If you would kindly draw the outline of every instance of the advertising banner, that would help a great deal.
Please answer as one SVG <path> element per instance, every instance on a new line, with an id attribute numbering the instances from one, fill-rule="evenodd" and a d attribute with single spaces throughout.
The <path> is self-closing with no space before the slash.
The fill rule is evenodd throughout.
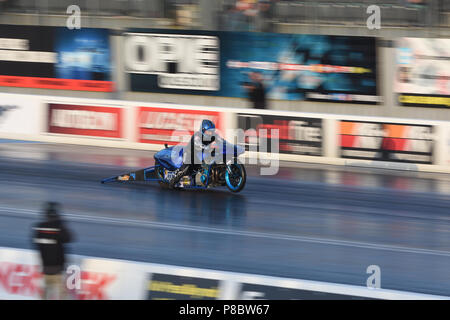
<path id="1" fill-rule="evenodd" d="M 245 142 L 246 150 L 259 151 L 259 136 L 267 137 L 267 148 L 266 152 L 272 152 L 271 148 L 272 144 L 271 139 L 272 135 L 271 133 L 273 129 L 279 129 L 279 153 L 319 156 L 322 156 L 322 119 L 314 118 L 307 118 L 267 115 L 239 113 L 238 116 L 238 128 L 244 130 L 245 134 Z"/>
<path id="2" fill-rule="evenodd" d="M 274 286 L 262 285 L 256 284 L 242 283 L 238 297 L 235 298 L 238 300 L 310 300 L 330 300 L 369 299 L 363 297 L 332 293 L 297 289 Z"/>
<path id="3" fill-rule="evenodd" d="M 87 28 L 71 30 L 63 27 L 4 25 L 0 25 L 0 86 L 22 87 L 56 89 L 91 91 L 112 91 L 109 34 L 108 29 L 93 29 Z"/>
<path id="4" fill-rule="evenodd" d="M 121 289 L 128 289 L 124 287 L 127 279 L 124 279 L 127 270 L 124 270 L 124 264 L 118 261 L 102 259 L 83 259 L 82 262 L 80 277 L 80 285 L 74 293 L 75 297 L 74 298 L 78 300 L 109 300 L 124 299 L 124 295 Z"/>
<path id="5" fill-rule="evenodd" d="M 219 298 L 219 280 L 180 276 L 174 275 L 153 273 L 149 282 L 147 300 L 165 300 L 169 299 L 188 300 L 213 300 Z"/>
<path id="6" fill-rule="evenodd" d="M 433 130 L 433 126 L 429 125 L 416 125 L 374 122 L 352 121 L 340 121 L 340 135 L 341 157 L 345 158 L 401 162 L 431 164 L 433 160 L 433 147 L 434 143 Z"/>
<path id="7" fill-rule="evenodd" d="M 39 99 L 30 99 L 30 96 L 4 94 L 0 94 L 0 133 L 36 134 L 40 133 L 42 129 L 41 122 L 36 120 L 43 118 L 43 110 L 41 107 Z"/>
<path id="8" fill-rule="evenodd" d="M 136 76 L 131 78 L 132 88 L 136 91 L 146 91 L 146 88 L 165 89 L 184 89 L 198 91 L 216 91 L 220 90 L 219 57 L 219 38 L 215 36 L 191 34 L 140 33 L 125 33 L 125 71 Z"/>
<path id="9" fill-rule="evenodd" d="M 119 289 L 125 286 L 124 281 L 118 282 L 123 275 L 120 262 L 109 260 L 86 259 L 82 260 L 78 257 L 70 256 L 70 264 L 62 274 L 63 276 L 62 280 L 65 287 L 65 291 L 67 299 L 84 300 L 95 300 L 124 299 L 124 294 Z M 44 276 L 41 272 L 41 259 L 38 251 L 28 250 L 21 250 L 0 248 L 0 299 L 10 299 L 17 300 L 42 299 L 44 284 Z M 73 287 L 68 287 L 69 282 Z M 77 286 L 78 279 L 80 282 Z"/>
<path id="10" fill-rule="evenodd" d="M 235 32 L 213 32 L 178 30 L 148 30 L 135 30 L 124 35 L 124 47 L 125 71 L 130 74 L 131 91 L 211 95 L 247 98 L 248 94 L 248 83 L 253 81 L 255 73 L 259 73 L 263 79 L 268 99 L 290 100 L 333 101 L 337 102 L 374 104 L 378 102 L 376 76 L 376 47 L 375 38 L 361 37 Z"/>
<path id="11" fill-rule="evenodd" d="M 163 144 L 165 143 L 174 145 L 180 142 L 186 142 L 195 131 L 199 130 L 201 123 L 203 119 L 208 119 L 214 122 L 219 133 L 222 131 L 223 122 L 221 112 L 197 110 L 186 110 L 165 108 L 139 107 L 137 120 L 138 136 L 138 141 L 144 143 Z"/>
<path id="12" fill-rule="evenodd" d="M 42 274 L 40 272 L 40 259 L 38 253 L 28 250 L 17 250 L 0 248 L 0 299 L 19 299 L 26 300 L 33 299 L 38 299 L 42 296 L 43 278 Z"/>
<path id="13" fill-rule="evenodd" d="M 399 104 L 406 106 L 450 108 L 450 39 L 416 38 L 401 38 L 397 43 L 397 63 L 396 78 L 394 82 Z"/>
<path id="14" fill-rule="evenodd" d="M 106 106 L 78 105 L 52 103 L 48 103 L 48 113 L 47 132 L 52 133 L 74 135 L 110 138 L 123 138 L 123 123 L 124 111 L 122 107 Z"/>

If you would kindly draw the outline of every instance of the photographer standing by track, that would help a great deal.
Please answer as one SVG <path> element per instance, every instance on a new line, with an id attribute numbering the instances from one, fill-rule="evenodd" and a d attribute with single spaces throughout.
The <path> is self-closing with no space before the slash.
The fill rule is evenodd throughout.
<path id="1" fill-rule="evenodd" d="M 73 237 L 70 232 L 65 226 L 59 215 L 59 204 L 55 202 L 47 202 L 44 210 L 45 220 L 37 224 L 33 229 L 33 241 L 40 253 L 42 264 L 42 272 L 44 276 L 44 282 L 43 299 L 47 300 L 53 298 L 58 300 L 66 298 L 67 291 L 65 287 L 63 273 L 65 266 L 65 251 L 64 244 L 71 242 Z M 53 291 L 56 293 L 52 295 Z"/>

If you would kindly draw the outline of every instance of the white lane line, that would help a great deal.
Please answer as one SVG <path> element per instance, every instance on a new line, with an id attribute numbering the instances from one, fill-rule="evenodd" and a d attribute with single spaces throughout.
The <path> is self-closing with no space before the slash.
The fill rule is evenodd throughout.
<path id="1" fill-rule="evenodd" d="M 206 227 L 171 223 L 166 223 L 133 219 L 104 217 L 96 216 L 88 216 L 81 214 L 71 213 L 61 215 L 69 221 L 84 221 L 96 223 L 104 223 L 162 229 L 174 231 L 175 230 L 181 231 L 196 232 L 259 238 L 274 240 L 281 240 L 302 242 L 359 248 L 389 251 L 407 253 L 423 254 L 450 257 L 450 252 L 444 251 L 426 249 L 402 247 L 403 246 L 374 244 L 370 243 L 353 241 L 326 239 L 311 237 L 283 235 L 285 234 L 256 232 L 252 231 L 230 230 L 219 228 Z M 35 210 L 0 207 L 0 213 L 7 215 L 14 216 L 14 214 L 18 214 L 36 216 L 42 215 L 41 212 Z"/>

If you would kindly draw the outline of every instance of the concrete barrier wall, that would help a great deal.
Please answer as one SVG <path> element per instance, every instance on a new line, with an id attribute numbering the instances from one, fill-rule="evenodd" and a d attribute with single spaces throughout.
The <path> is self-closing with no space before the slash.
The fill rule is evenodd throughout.
<path id="1" fill-rule="evenodd" d="M 90 300 L 110 300 L 179 299 L 259 300 L 264 299 L 276 300 L 301 299 L 383 299 L 408 300 L 450 299 L 450 297 L 439 296 L 393 290 L 369 288 L 362 286 L 347 285 L 314 281 L 219 271 L 185 267 L 74 255 L 69 255 L 68 266 L 64 275 L 69 299 Z M 31 250 L 0 247 L 0 299 L 41 299 L 43 280 L 39 254 Z"/>
<path id="2" fill-rule="evenodd" d="M 318 119 L 321 123 L 321 156 L 312 156 L 307 154 L 279 153 L 279 160 L 318 163 L 338 165 L 376 167 L 403 170 L 450 173 L 450 122 L 380 117 L 345 116 L 328 114 L 264 110 L 177 105 L 105 99 L 90 99 L 35 95 L 0 94 L 2 110 L 0 121 L 0 138 L 106 147 L 125 148 L 147 150 L 160 150 L 163 143 L 140 143 L 138 114 L 141 107 L 153 108 L 154 114 L 168 114 L 175 118 L 177 114 L 187 116 L 191 113 L 199 113 L 186 119 L 194 120 L 186 128 L 181 124 L 167 124 L 175 129 L 182 130 L 196 130 L 204 114 L 220 114 L 220 130 L 237 129 L 239 114 L 252 115 L 259 118 L 296 119 Z M 371 123 L 395 124 L 402 127 L 410 127 L 411 133 L 402 140 L 407 142 L 411 139 L 411 145 L 423 142 L 429 144 L 430 154 L 430 163 L 412 162 L 377 161 L 342 157 L 340 127 L 343 122 L 360 122 L 370 126 Z M 67 128 L 49 127 L 49 112 L 53 107 L 62 105 L 72 110 L 70 116 L 77 116 L 80 120 L 64 117 L 70 123 L 56 124 Z M 118 122 L 113 125 L 120 127 L 120 134 L 104 135 L 105 128 L 100 127 L 113 119 Z M 420 137 L 423 133 L 417 132 L 415 126 L 429 127 L 426 139 Z M 244 157 L 269 156 L 265 153 L 257 153 L 248 151 Z M 367 143 L 381 143 L 379 136 Z M 361 125 L 360 139 L 367 134 L 361 131 L 365 128 Z M 113 113 L 120 109 L 120 118 Z M 155 117 L 154 121 L 164 121 Z M 156 127 L 162 124 L 153 123 Z"/>

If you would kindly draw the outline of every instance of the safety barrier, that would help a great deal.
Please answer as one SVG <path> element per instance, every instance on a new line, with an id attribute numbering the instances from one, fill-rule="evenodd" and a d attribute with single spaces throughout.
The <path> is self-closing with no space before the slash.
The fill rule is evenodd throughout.
<path id="1" fill-rule="evenodd" d="M 227 139 L 231 139 L 230 133 L 225 129 L 242 129 L 246 132 L 247 158 L 269 156 L 271 151 L 262 152 L 258 143 L 258 136 L 262 129 L 267 132 L 269 146 L 275 129 L 279 129 L 279 160 L 404 170 L 450 173 L 450 122 L 392 118 L 388 118 L 246 109 L 190 106 L 115 100 L 87 99 L 33 95 L 0 94 L 0 138 L 39 141 L 45 142 L 149 150 L 159 150 L 164 143 L 176 143 L 184 137 L 172 133 L 183 131 L 185 136 L 194 131 L 204 117 L 214 120 Z"/>
<path id="2" fill-rule="evenodd" d="M 69 266 L 66 270 L 66 284 L 70 293 L 69 298 L 84 300 L 100 300 L 183 299 L 206 299 L 239 300 L 268 299 L 274 300 L 301 299 L 409 299 L 417 300 L 426 299 L 450 299 L 449 297 L 358 286 L 248 274 L 166 265 L 74 255 L 70 255 L 68 259 Z M 40 299 L 43 282 L 43 278 L 40 272 L 40 259 L 38 253 L 31 250 L 0 247 L 0 299 Z"/>

